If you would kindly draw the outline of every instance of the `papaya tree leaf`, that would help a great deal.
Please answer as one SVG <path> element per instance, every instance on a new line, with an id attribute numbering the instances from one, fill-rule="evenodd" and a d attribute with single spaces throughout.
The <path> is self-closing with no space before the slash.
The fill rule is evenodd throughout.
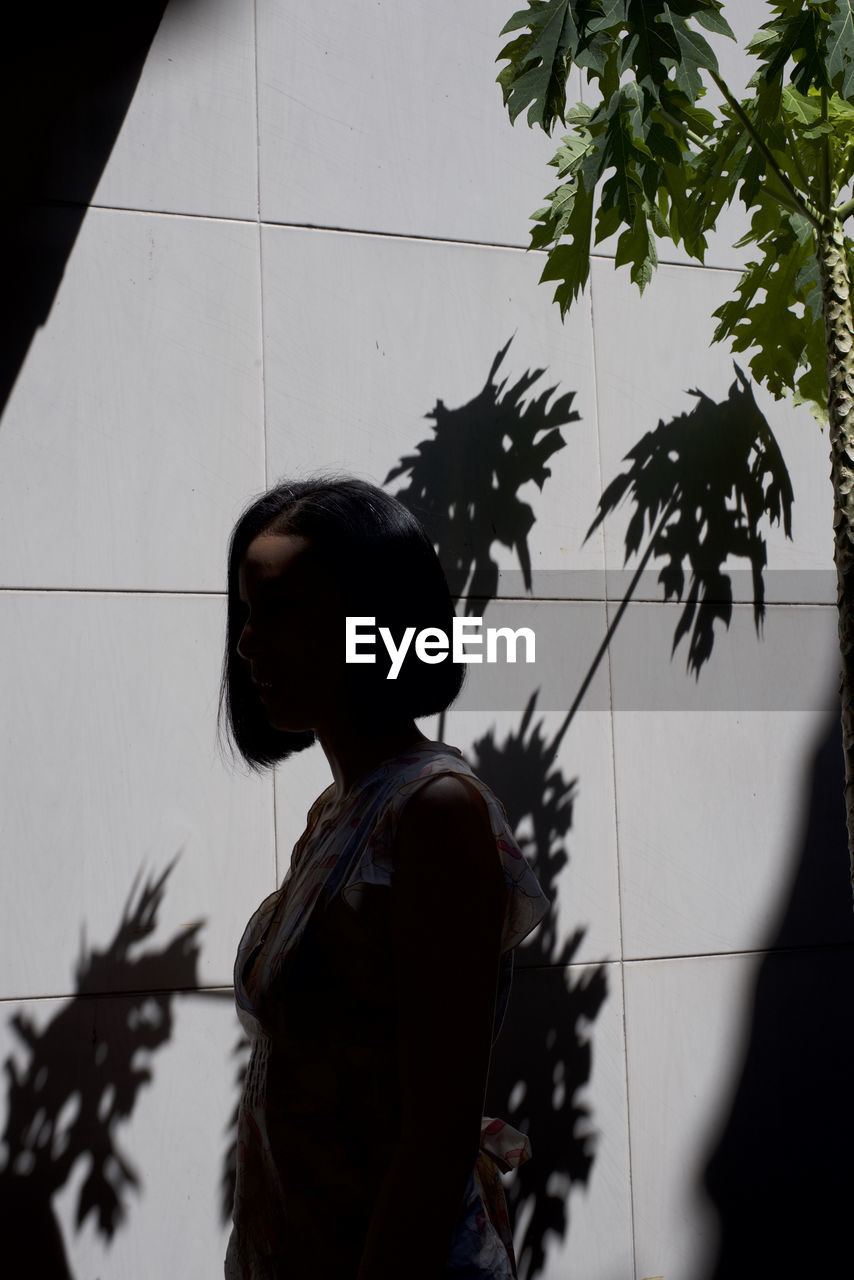
<path id="1" fill-rule="evenodd" d="M 670 19 L 678 49 L 679 57 L 675 65 L 675 81 L 678 87 L 683 90 L 692 101 L 696 101 L 704 91 L 702 80 L 700 73 L 702 69 L 718 71 L 717 59 L 711 47 L 701 34 L 689 26 L 684 17 L 674 13 L 674 6 L 666 3 L 663 7 L 664 14 Z"/>
<path id="2" fill-rule="evenodd" d="M 552 161 L 561 180 L 532 219 L 531 248 L 547 252 L 541 280 L 556 284 L 554 296 L 564 315 L 588 281 L 591 245 L 613 240 L 615 266 L 628 265 L 632 279 L 643 291 L 659 262 L 658 239 L 670 239 L 701 263 L 722 210 L 738 196 L 751 215 L 751 229 L 737 244 L 756 246 L 731 298 L 716 313 L 715 341 L 728 340 L 734 351 L 749 351 L 750 372 L 777 398 L 789 393 L 821 419 L 826 413 L 826 367 L 814 231 L 828 197 L 849 212 L 851 201 L 841 195 L 854 181 L 854 0 L 770 0 L 770 17 L 747 46 L 759 65 L 740 104 L 731 95 L 713 112 L 700 106 L 708 77 L 719 79 L 717 60 L 705 33 L 732 36 L 719 0 L 528 0 L 504 28 L 516 37 L 501 53 L 510 65 L 500 75 L 511 119 L 527 108 L 529 122 L 548 128 L 559 117 L 572 127 Z M 569 112 L 562 94 L 572 64 L 584 69 L 597 92 Z"/>
<path id="3" fill-rule="evenodd" d="M 802 216 L 788 213 L 769 199 L 763 199 L 752 217 L 751 230 L 741 243 L 754 241 L 760 251 L 755 260 L 749 261 L 733 296 L 712 314 L 720 320 L 713 337 L 716 342 L 728 338 L 734 351 L 752 350 L 749 366 L 756 380 L 763 383 L 775 398 L 782 398 L 787 392 L 796 393 L 800 401 L 810 403 L 818 414 L 826 407 L 827 394 L 824 349 L 825 336 L 821 313 L 816 260 L 811 225 Z"/>
<path id="4" fill-rule="evenodd" d="M 850 184 L 854 178 L 854 104 L 848 102 L 834 93 L 828 100 L 828 121 L 830 128 L 829 139 L 831 168 L 838 191 Z"/>
<path id="5" fill-rule="evenodd" d="M 496 60 L 508 60 L 508 66 L 502 69 L 497 78 L 512 123 L 528 107 L 528 126 L 537 124 L 548 133 L 557 119 L 563 121 L 566 102 L 566 82 L 569 72 L 572 47 L 579 42 L 570 0 L 528 0 L 528 8 L 516 12 L 502 30 L 501 35 L 521 29 L 528 29 L 504 47 Z"/>
<path id="6" fill-rule="evenodd" d="M 578 205 L 580 225 L 586 218 L 586 238 L 583 224 L 573 235 L 569 244 L 563 243 L 550 251 L 539 282 L 558 281 L 553 300 L 559 304 L 563 317 L 584 287 L 589 277 L 590 261 L 589 239 L 592 216 L 592 194 Z"/>
<path id="7" fill-rule="evenodd" d="M 675 76 L 675 83 L 695 102 L 705 90 L 699 73 L 701 69 L 717 72 L 717 63 L 713 50 L 705 39 L 690 23 L 703 15 L 707 29 L 711 27 L 725 34 L 732 34 L 720 13 L 721 4 L 698 0 L 627 0 L 625 30 L 622 42 L 625 63 L 632 65 L 637 82 L 649 91 L 656 93 L 669 81 L 671 69 Z"/>
<path id="8" fill-rule="evenodd" d="M 771 6 L 778 15 L 763 25 L 747 46 L 747 52 L 756 54 L 761 64 L 758 74 L 767 82 L 780 78 L 789 61 L 795 63 L 788 77 L 802 93 L 806 94 L 812 85 L 820 89 L 829 87 L 826 58 L 827 21 L 817 6 L 809 4 L 805 7 L 801 1 L 784 0 Z"/>
<path id="9" fill-rule="evenodd" d="M 735 41 L 735 35 L 730 26 L 717 6 L 698 8 L 692 15 L 700 25 L 716 34 L 723 35 Z"/>
<path id="10" fill-rule="evenodd" d="M 829 24 L 827 38 L 827 73 L 830 84 L 845 100 L 850 100 L 854 94 L 854 0 L 836 0 L 830 7 Z"/>
<path id="11" fill-rule="evenodd" d="M 531 248 L 552 248 L 539 281 L 560 281 L 555 296 L 563 315 L 584 287 L 588 278 L 595 186 L 602 164 L 603 135 L 594 136 L 588 128 L 591 110 L 580 103 L 569 115 L 570 123 L 575 124 L 575 133 L 566 136 L 551 163 L 565 181 L 548 196 L 548 204 L 532 216 L 537 224 L 531 231 Z"/>

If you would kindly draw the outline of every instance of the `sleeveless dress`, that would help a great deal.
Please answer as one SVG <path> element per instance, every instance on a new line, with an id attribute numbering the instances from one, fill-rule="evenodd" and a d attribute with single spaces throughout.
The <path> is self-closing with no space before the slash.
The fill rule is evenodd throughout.
<path id="1" fill-rule="evenodd" d="M 225 1263 L 225 1280 L 355 1280 L 374 1201 L 395 1145 L 398 1117 L 394 976 L 391 964 L 389 889 L 392 875 L 391 850 L 399 816 L 409 796 L 434 776 L 453 773 L 470 779 L 484 798 L 508 889 L 502 935 L 502 956 L 493 1037 L 497 1036 L 509 996 L 513 949 L 545 915 L 549 904 L 515 840 L 503 806 L 487 784 L 477 777 L 456 746 L 428 741 L 382 762 L 335 803 L 333 784 L 313 803 L 281 888 L 263 901 L 246 926 L 235 960 L 234 985 L 238 1015 L 252 1047 L 238 1113 L 237 1156 L 233 1222 Z M 531 1155 L 528 1139 L 497 1118 L 483 1117 L 479 1158 L 471 1173 L 443 1275 L 448 1280 L 512 1280 L 517 1275 L 500 1173 L 520 1164 Z M 441 1151 L 441 1116 L 425 1115 L 424 1159 L 410 1172 L 414 1197 Z M 453 895 L 455 874 L 437 849 L 437 862 Z"/>

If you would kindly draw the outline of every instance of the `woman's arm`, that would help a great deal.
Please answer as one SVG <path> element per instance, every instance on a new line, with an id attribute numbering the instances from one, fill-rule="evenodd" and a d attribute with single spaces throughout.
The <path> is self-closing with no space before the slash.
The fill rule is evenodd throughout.
<path id="1" fill-rule="evenodd" d="M 492 1037 L 505 893 L 504 878 L 485 802 L 475 788 L 453 775 L 434 778 L 411 796 L 402 811 L 393 849 L 394 871 L 391 893 L 393 950 L 399 1006 L 399 1074 L 402 1115 L 401 1137 L 376 1202 L 357 1280 L 439 1280 L 462 1204 L 467 1180 L 477 1157 Z"/>

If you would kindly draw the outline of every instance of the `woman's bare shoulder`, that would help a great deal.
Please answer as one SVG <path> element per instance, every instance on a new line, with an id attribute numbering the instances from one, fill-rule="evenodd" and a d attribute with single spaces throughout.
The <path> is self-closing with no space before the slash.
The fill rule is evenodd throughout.
<path id="1" fill-rule="evenodd" d="M 395 867 L 405 863 L 426 868 L 429 863 L 435 870 L 437 856 L 442 858 L 445 869 L 453 869 L 456 878 L 472 875 L 482 881 L 484 876 L 503 886 L 503 878 L 487 804 L 476 783 L 462 774 L 441 774 L 429 779 L 410 796 L 401 812 L 392 851 Z"/>
<path id="2" fill-rule="evenodd" d="M 467 775 L 455 772 L 439 774 L 429 778 L 411 795 L 403 812 L 415 813 L 428 810 L 441 811 L 457 811 L 462 812 L 468 810 L 480 812 L 488 816 L 487 806 L 478 785 Z"/>
<path id="3" fill-rule="evenodd" d="M 478 843 L 492 846 L 494 842 L 488 808 L 483 796 L 475 783 L 457 772 L 430 777 L 409 796 L 400 813 L 397 833 L 403 840 L 423 843 L 432 834 L 464 832 L 467 838 L 477 837 Z"/>

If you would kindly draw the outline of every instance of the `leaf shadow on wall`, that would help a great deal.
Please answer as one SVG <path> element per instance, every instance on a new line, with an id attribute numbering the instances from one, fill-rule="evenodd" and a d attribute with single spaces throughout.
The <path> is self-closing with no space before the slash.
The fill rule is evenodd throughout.
<path id="1" fill-rule="evenodd" d="M 654 555 L 668 560 L 658 579 L 665 585 L 665 598 L 683 599 L 685 560 L 692 570 L 687 599 L 674 636 L 671 657 L 682 637 L 692 631 L 686 667 L 697 678 L 713 652 L 715 619 L 729 624 L 732 612 L 731 582 L 721 567 L 730 555 L 747 557 L 751 563 L 756 633 L 764 617 L 764 571 L 768 553 L 759 526 L 762 516 L 782 521 L 790 538 L 793 494 L 788 472 L 771 428 L 755 403 L 750 385 L 736 365 L 737 378 L 725 401 L 715 402 L 698 390 L 696 408 L 645 434 L 627 455 L 633 465 L 605 490 L 588 537 L 630 490 L 636 506 L 626 534 L 626 559 L 639 550 L 646 525 L 650 535 L 637 570 L 564 719 L 549 745 L 520 760 L 517 741 L 506 751 L 494 753 L 490 739 L 475 746 L 476 769 L 507 801 L 515 825 L 533 793 L 547 800 L 539 824 L 533 812 L 534 847 L 525 850 L 554 906 L 549 917 L 520 951 L 520 962 L 539 966 L 518 975 L 543 984 L 545 974 L 554 991 L 548 997 L 511 1003 L 508 1030 L 519 1055 L 516 1067 L 498 1057 L 491 1081 L 489 1108 L 535 1136 L 534 1159 L 519 1170 L 507 1191 L 516 1222 L 525 1221 L 519 1248 L 520 1277 L 529 1280 L 545 1268 L 547 1236 L 562 1240 L 568 1232 L 568 1196 L 573 1185 L 588 1182 L 593 1161 L 593 1135 L 589 1115 L 577 1097 L 590 1076 L 592 1047 L 586 1033 L 607 995 L 605 966 L 568 967 L 584 935 L 580 929 L 557 951 L 554 898 L 556 878 L 566 861 L 559 842 L 569 825 L 547 803 L 554 795 L 548 771 L 618 627 L 643 570 Z M 544 859 L 540 851 L 557 838 L 556 850 Z M 550 1013 L 544 1023 L 541 1007 Z"/>
<path id="2" fill-rule="evenodd" d="M 78 233 L 133 96 L 145 60 L 168 0 L 135 0 L 121 5 L 112 0 L 94 0 L 82 6 L 13 5 L 4 17 L 3 53 L 0 57 L 0 109 L 4 123 L 3 175 L 0 190 L 0 263 L 7 301 L 3 342 L 0 346 L 0 414 L 4 407 L 37 329 L 47 321 Z"/>
<path id="3" fill-rule="evenodd" d="M 140 1176 L 115 1142 L 115 1128 L 132 1114 L 140 1089 L 154 1078 L 149 1057 L 168 1042 L 172 1033 L 175 990 L 196 987 L 200 923 L 181 929 L 169 943 L 155 950 L 138 951 L 154 930 L 174 859 L 157 879 L 149 877 L 140 890 L 137 876 L 114 937 L 104 951 L 84 948 L 77 966 L 75 995 L 63 1000 L 53 1018 L 40 1030 L 20 1011 L 10 1021 L 27 1059 L 23 1065 L 12 1055 L 6 1059 L 7 1115 L 0 1150 L 0 1227 L 4 1268 L 9 1275 L 61 1280 L 71 1276 L 61 1231 L 51 1199 L 68 1182 L 79 1160 L 88 1160 L 89 1171 L 79 1191 L 74 1222 L 78 1230 L 91 1213 L 100 1236 L 111 1241 L 128 1212 L 127 1192 L 140 1189 Z"/>
<path id="4" fill-rule="evenodd" d="M 595 1140 L 589 1113 L 581 1095 L 591 1076 L 592 1060 L 591 1028 L 608 995 L 605 964 L 570 967 L 586 932 L 578 927 L 563 943 L 558 939 L 557 882 L 568 863 L 567 843 L 579 779 L 568 780 L 554 764 L 561 738 L 545 741 L 540 724 L 531 724 L 537 696 L 531 696 L 517 731 L 498 744 L 492 731 L 475 741 L 467 756 L 474 769 L 502 800 L 514 833 L 552 906 L 539 927 L 517 948 L 513 991 L 491 1066 L 486 1113 L 505 1119 L 531 1137 L 534 1158 L 518 1169 L 505 1190 L 514 1225 L 520 1278 L 530 1280 L 545 1268 L 549 1238 L 563 1240 L 569 1231 L 569 1190 L 588 1183 L 595 1156 Z"/>
<path id="5" fill-rule="evenodd" d="M 566 847 L 579 780 L 566 778 L 555 762 L 568 720 L 550 742 L 534 719 L 537 693 L 532 694 L 516 728 L 500 744 L 490 730 L 465 753 L 474 770 L 500 797 L 516 837 L 552 904 L 547 916 L 517 951 L 514 987 L 491 1067 L 487 1112 L 530 1134 L 535 1157 L 516 1172 L 506 1189 L 511 1218 L 515 1220 L 520 1278 L 530 1280 L 544 1269 L 549 1235 L 562 1240 L 569 1228 L 568 1198 L 571 1185 L 587 1183 L 594 1160 L 594 1140 L 581 1094 L 590 1077 L 592 1061 L 590 1030 L 608 994 L 604 964 L 569 969 L 586 932 L 580 927 L 563 943 L 558 939 L 556 894 L 558 879 L 570 860 Z M 498 589 L 498 567 L 490 554 L 495 541 L 515 550 L 528 592 L 533 588 L 528 539 L 535 513 L 518 495 L 523 485 L 533 480 L 541 491 L 551 473 L 545 462 L 565 444 L 559 428 L 581 418 L 571 407 L 575 392 L 556 395 L 556 386 L 531 394 L 545 370 L 529 370 L 511 385 L 496 378 L 510 347 L 509 341 L 496 355 L 481 393 L 460 408 L 448 409 L 440 399 L 431 413 L 434 435 L 387 473 L 385 484 L 405 474 L 410 484 L 393 495 L 422 520 L 437 550 L 454 596 L 467 595 L 467 611 L 483 612 Z"/>
<path id="6" fill-rule="evenodd" d="M 571 407 L 575 392 L 555 395 L 557 387 L 548 387 L 525 400 L 545 370 L 528 370 L 508 388 L 508 379 L 495 380 L 512 342 L 512 337 L 495 356 L 483 389 L 470 402 L 451 410 L 439 399 L 427 418 L 433 420 L 433 435 L 389 471 L 383 483 L 408 475 L 409 485 L 393 494 L 422 521 L 435 545 L 453 596 L 469 596 L 467 607 L 476 607 L 471 597 L 493 598 L 497 592 L 499 571 L 489 552 L 496 541 L 515 550 L 528 592 L 532 587 L 531 564 L 527 538 L 535 520 L 533 509 L 517 495 L 524 484 L 534 481 L 541 491 L 551 472 L 545 462 L 565 444 L 559 427 L 581 419 Z"/>
<path id="7" fill-rule="evenodd" d="M 626 560 L 640 550 L 646 527 L 649 536 L 635 575 L 564 721 L 549 744 L 531 723 L 536 695 L 527 704 L 518 730 L 499 746 L 490 732 L 468 752 L 473 767 L 504 801 L 511 823 L 553 906 L 548 918 L 519 950 L 515 989 L 492 1070 L 487 1108 L 531 1135 L 536 1157 L 515 1174 L 506 1191 L 516 1229 L 520 1277 L 529 1280 L 545 1269 L 549 1239 L 564 1240 L 569 1229 L 569 1194 L 572 1186 L 588 1183 L 594 1159 L 594 1132 L 580 1093 L 590 1078 L 592 1060 L 591 1027 L 608 994 L 605 965 L 570 966 L 586 931 L 578 928 L 561 946 L 557 938 L 556 883 L 569 858 L 563 844 L 570 828 L 578 780 L 567 781 L 554 767 L 557 752 L 650 558 L 667 559 L 659 577 L 667 599 L 686 600 L 674 637 L 671 657 L 683 636 L 690 635 L 686 667 L 696 678 L 714 650 L 714 621 L 730 622 L 733 605 L 732 582 L 722 567 L 730 557 L 746 558 L 750 564 L 756 634 L 764 619 L 764 573 L 768 551 L 759 526 L 763 517 L 781 524 L 791 538 L 792 485 L 780 449 L 746 378 L 736 364 L 736 380 L 721 403 L 696 390 L 697 406 L 645 434 L 626 456 L 632 465 L 606 488 L 587 536 L 631 493 L 636 506 L 626 534 Z M 491 439 L 489 424 L 499 419 L 495 375 L 508 349 L 499 352 L 483 392 L 457 416 L 437 403 L 435 437 L 388 474 L 387 482 L 408 470 L 411 486 L 396 495 L 426 523 L 442 560 L 456 571 L 456 595 L 465 587 L 486 606 L 497 590 L 497 570 L 488 552 L 499 533 L 492 510 L 511 512 L 498 540 L 516 548 L 530 590 L 530 566 L 525 538 L 534 521 L 531 509 L 508 501 L 507 485 L 501 503 L 493 479 L 505 432 Z M 508 477 L 518 485 L 533 477 L 530 464 Z M 467 447 L 467 463 L 461 467 L 456 450 Z M 466 494 L 470 503 L 455 502 L 453 494 Z M 482 476 L 475 469 L 482 458 L 488 463 Z M 572 397 L 560 405 L 565 421 Z M 522 392 L 532 385 L 524 380 L 515 386 Z M 686 593 L 685 562 L 691 573 Z M 556 421 L 539 424 L 556 431 Z M 522 837 L 522 824 L 533 836 Z"/>
<path id="8" fill-rule="evenodd" d="M 223 1225 L 229 1225 L 232 1220 L 236 1179 L 237 1159 L 237 1133 L 240 1101 L 251 1049 L 249 1038 L 241 1031 L 233 1047 L 232 1056 L 235 1061 L 235 1082 L 237 1089 L 237 1100 L 226 1127 L 227 1146 L 223 1157 L 222 1172 L 220 1182 L 220 1219 Z"/>
<path id="9" fill-rule="evenodd" d="M 674 635 L 671 658 L 682 638 L 690 633 L 686 666 L 697 677 L 713 650 L 715 620 L 729 627 L 733 608 L 732 580 L 722 567 L 729 557 L 748 559 L 752 578 L 755 630 L 760 636 L 765 614 L 763 572 L 767 562 L 767 548 L 758 525 L 764 516 L 772 523 L 782 522 L 787 537 L 791 538 L 792 485 L 780 448 L 754 397 L 750 381 L 735 364 L 737 378 L 724 401 L 716 402 L 697 389 L 688 393 L 698 398 L 695 408 L 646 433 L 624 457 L 632 464 L 606 487 L 585 540 L 630 493 L 635 508 L 626 530 L 624 566 L 639 549 L 647 529 L 650 536 L 631 584 L 609 631 L 609 640 L 650 558 L 667 560 L 658 577 L 666 602 L 672 597 L 685 603 Z M 684 563 L 691 569 L 686 591 Z"/>
<path id="10" fill-rule="evenodd" d="M 851 1207 L 854 1197 L 854 1121 L 850 1101 L 851 1064 L 854 1059 L 854 1024 L 850 1014 L 854 974 L 854 935 L 844 799 L 844 768 L 840 711 L 835 705 L 811 761 L 808 800 L 795 870 L 781 918 L 760 967 L 753 994 L 745 1051 L 725 1121 L 706 1168 L 703 1185 L 718 1214 L 720 1233 L 716 1253 L 702 1268 L 703 1280 L 754 1280 L 759 1276 L 843 1275 L 849 1268 Z"/>
<path id="11" fill-rule="evenodd" d="M 530 1280 L 545 1270 L 549 1245 L 569 1232 L 569 1194 L 572 1187 L 589 1183 L 595 1157 L 594 1126 L 582 1095 L 594 1064 L 591 1029 L 608 996 L 606 965 L 573 963 L 586 931 L 578 927 L 565 941 L 558 938 L 556 888 L 569 860 L 566 844 L 579 785 L 555 766 L 558 750 L 593 675 L 591 670 L 557 732 L 548 740 L 533 719 L 538 694 L 531 694 L 516 730 L 499 742 L 492 730 L 476 741 L 466 755 L 475 770 L 495 791 L 553 907 L 539 928 L 519 949 L 514 990 L 493 1062 L 486 1109 L 530 1134 L 535 1158 L 516 1172 L 507 1187 L 509 1206 L 516 1220 L 520 1278 Z M 638 497 L 640 543 L 645 518 L 653 531 L 641 566 L 655 553 L 669 555 L 671 576 L 686 557 L 694 574 L 684 617 L 695 627 L 690 658 L 698 671 L 711 654 L 717 598 L 728 587 L 721 566 L 729 553 L 750 555 L 760 603 L 765 550 L 757 525 L 762 513 L 772 514 L 775 485 L 788 530 L 792 490 L 778 448 L 742 377 L 720 405 L 697 391 L 698 407 L 645 436 L 632 453 L 636 465 L 617 494 L 615 484 L 600 505 L 600 521 L 631 487 Z M 457 596 L 465 588 L 486 607 L 497 589 L 498 571 L 491 555 L 493 541 L 515 549 L 529 590 L 532 584 L 527 538 L 535 520 L 532 509 L 517 498 L 519 487 L 533 479 L 541 489 L 549 473 L 544 461 L 565 444 L 558 428 L 580 416 L 571 410 L 572 392 L 547 405 L 555 387 L 525 404 L 524 397 L 544 371 L 529 371 L 509 388 L 495 378 L 509 349 L 509 342 L 497 354 L 484 387 L 472 401 L 451 411 L 440 400 L 431 414 L 435 435 L 388 473 L 385 484 L 407 472 L 410 486 L 394 494 L 425 523 Z M 222 1214 L 227 1221 L 233 1198 L 233 1144 L 224 1160 Z M 744 510 L 725 515 L 728 495 L 735 491 Z M 714 456 L 699 476 L 694 475 L 709 451 Z M 247 1045 L 239 1040 L 234 1051 L 242 1059 Z M 761 480 L 770 471 L 772 483 L 767 494 Z M 699 506 L 707 518 L 689 519 Z M 726 453 L 734 438 L 742 448 Z M 594 668 L 613 632 L 612 625 Z"/>

